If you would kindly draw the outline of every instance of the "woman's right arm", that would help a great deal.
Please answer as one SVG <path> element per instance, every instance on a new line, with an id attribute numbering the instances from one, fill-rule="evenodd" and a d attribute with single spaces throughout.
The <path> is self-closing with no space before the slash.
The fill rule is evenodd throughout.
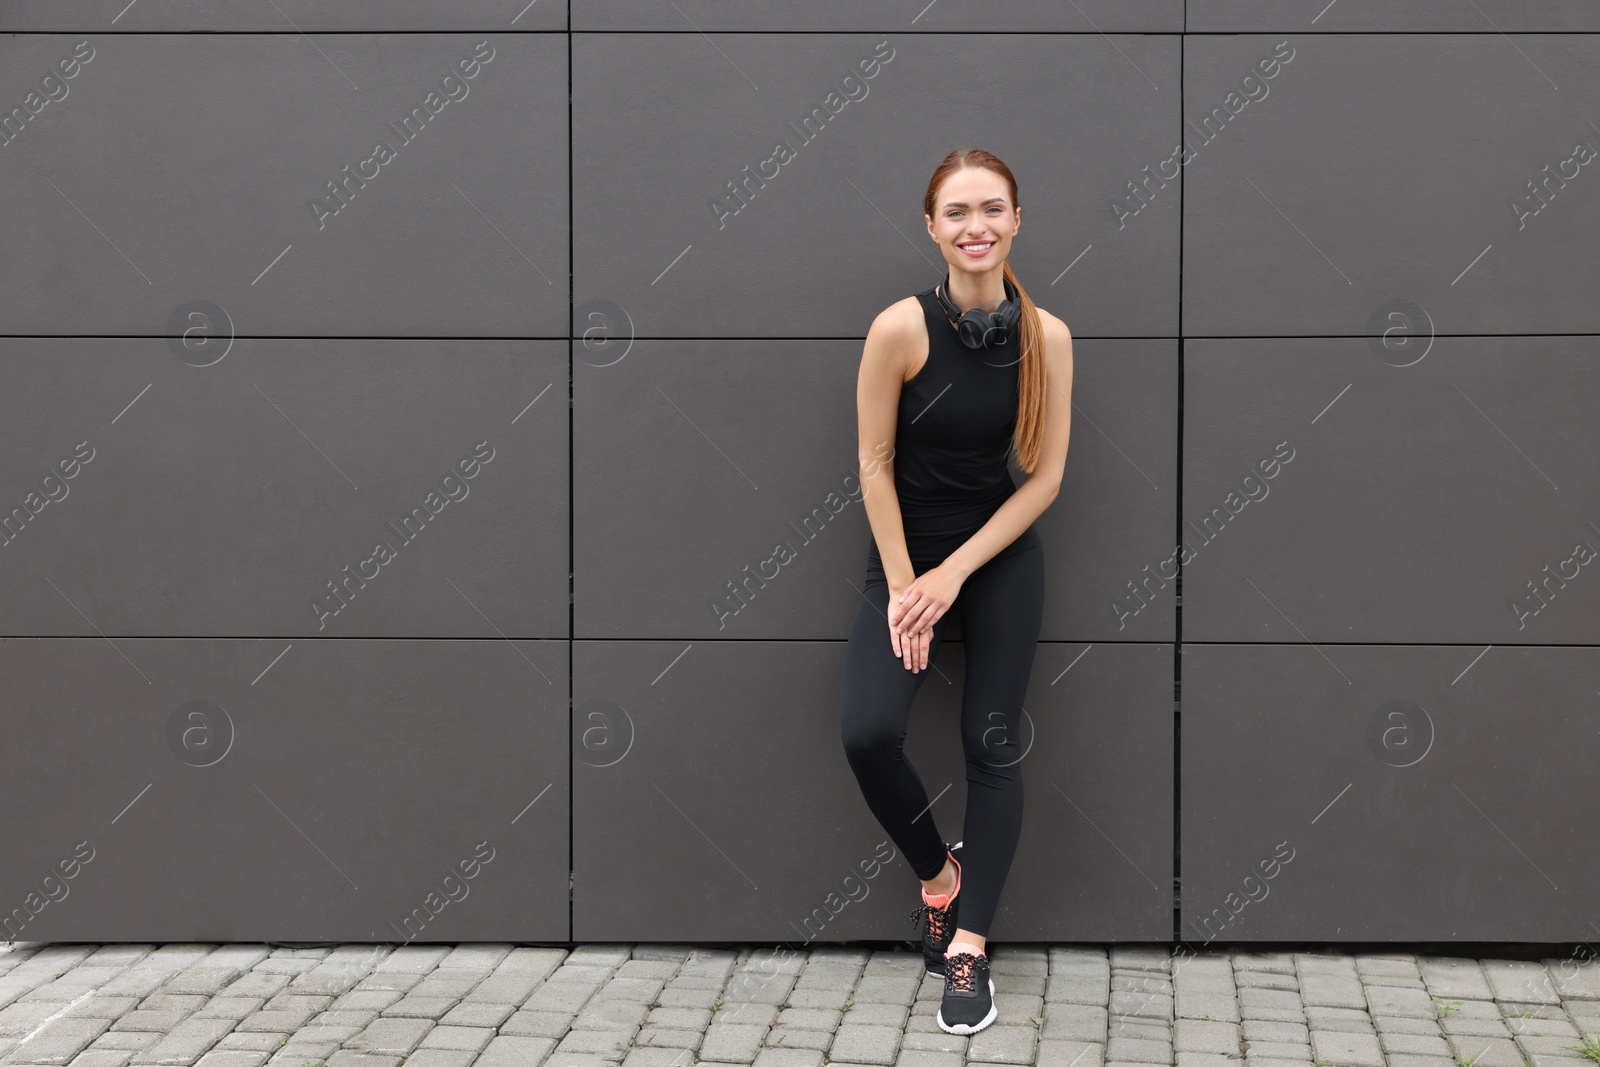
<path id="1" fill-rule="evenodd" d="M 909 635 L 901 635 L 897 625 L 900 621 L 899 596 L 916 577 L 908 552 L 894 479 L 893 459 L 901 388 L 922 331 L 921 308 L 914 298 L 906 298 L 877 315 L 865 340 L 858 378 L 858 454 L 863 500 L 889 589 L 889 624 L 894 652 L 906 660 L 908 670 L 918 654 Z"/>

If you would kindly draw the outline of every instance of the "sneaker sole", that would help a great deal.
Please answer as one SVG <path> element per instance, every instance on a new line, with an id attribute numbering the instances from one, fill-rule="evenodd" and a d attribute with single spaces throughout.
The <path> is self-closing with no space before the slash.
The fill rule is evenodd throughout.
<path id="1" fill-rule="evenodd" d="M 946 1032 L 957 1035 L 969 1035 L 985 1029 L 997 1018 L 997 1005 L 993 1002 L 994 990 L 994 984 L 991 978 L 988 983 L 991 1000 L 991 1006 L 985 1017 L 976 1024 L 959 1024 L 951 1025 L 944 1022 L 942 1015 L 942 1007 L 936 1015 L 937 1024 Z"/>

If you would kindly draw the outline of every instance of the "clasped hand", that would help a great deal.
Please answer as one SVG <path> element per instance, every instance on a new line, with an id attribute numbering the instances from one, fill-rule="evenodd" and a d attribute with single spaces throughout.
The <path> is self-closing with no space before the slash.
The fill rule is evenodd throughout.
<path id="1" fill-rule="evenodd" d="M 934 624 L 946 613 L 957 597 L 964 580 L 955 572 L 940 565 L 928 570 L 903 587 L 897 588 L 891 583 L 887 618 L 892 646 L 896 656 L 902 659 L 906 669 L 916 672 L 926 669 Z"/>

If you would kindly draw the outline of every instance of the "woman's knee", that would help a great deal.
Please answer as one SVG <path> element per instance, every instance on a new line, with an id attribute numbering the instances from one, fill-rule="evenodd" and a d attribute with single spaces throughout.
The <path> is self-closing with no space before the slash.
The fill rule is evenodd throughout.
<path id="1" fill-rule="evenodd" d="M 865 717 L 846 714 L 841 723 L 840 738 L 848 759 L 854 765 L 868 766 L 882 761 L 900 758 L 903 750 L 904 734 Z"/>

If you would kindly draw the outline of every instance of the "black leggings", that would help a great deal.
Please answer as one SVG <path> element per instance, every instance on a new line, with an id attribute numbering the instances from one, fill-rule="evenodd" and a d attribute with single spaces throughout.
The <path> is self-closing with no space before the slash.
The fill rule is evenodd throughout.
<path id="1" fill-rule="evenodd" d="M 968 788 L 961 849 L 956 854 L 963 870 L 957 926 L 986 938 L 1020 837 L 1023 807 L 1021 710 L 1039 637 L 1044 599 L 1043 548 L 1033 526 L 967 578 L 948 612 L 934 624 L 926 669 L 913 674 L 894 653 L 888 630 L 888 584 L 880 569 L 869 562 L 864 593 L 848 639 L 842 689 L 841 740 L 869 807 L 920 880 L 934 879 L 944 867 L 947 847 L 935 824 L 924 785 L 903 750 L 912 700 L 933 668 L 950 617 L 960 614 L 965 671 L 961 725 Z M 914 563 L 915 574 L 930 569 Z"/>

